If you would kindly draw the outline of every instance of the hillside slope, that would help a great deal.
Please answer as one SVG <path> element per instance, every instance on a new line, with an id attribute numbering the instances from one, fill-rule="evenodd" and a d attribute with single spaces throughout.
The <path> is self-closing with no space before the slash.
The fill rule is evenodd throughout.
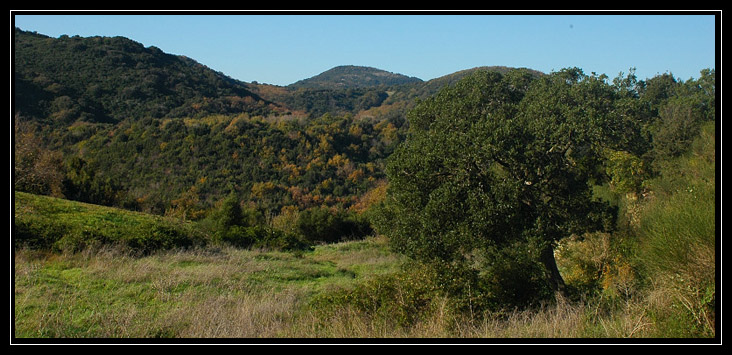
<path id="1" fill-rule="evenodd" d="M 173 213 L 181 209 L 208 210 L 233 189 L 244 199 L 271 213 L 278 214 L 285 207 L 309 208 L 320 205 L 352 207 L 363 193 L 382 185 L 384 161 L 400 142 L 408 128 L 406 114 L 416 100 L 430 96 L 442 86 L 455 82 L 453 75 L 428 82 L 374 68 L 348 65 L 337 67 L 288 87 L 239 82 L 188 58 L 169 54 L 122 37 L 50 37 L 17 29 L 14 33 L 14 77 L 15 123 L 27 127 L 16 142 L 58 153 L 58 158 L 45 165 L 45 172 L 55 169 L 55 181 L 46 181 L 67 198 L 160 214 Z M 27 160 L 27 167 L 38 166 L 30 148 L 26 157 L 16 156 L 16 162 Z"/>
<path id="2" fill-rule="evenodd" d="M 190 222 L 121 209 L 20 192 L 15 192 L 14 201 L 14 227 L 13 239 L 15 247 L 24 246 L 34 248 L 47 248 L 64 251 L 75 251 L 89 246 L 116 245 L 125 247 L 137 252 L 150 252 L 155 250 L 195 246 L 205 244 L 205 238 L 202 231 Z"/>
<path id="3" fill-rule="evenodd" d="M 145 47 L 139 43 L 123 37 L 73 37 L 63 36 L 55 38 L 16 29 L 14 35 L 14 83 L 16 112 L 52 125 L 67 125 L 77 121 L 113 123 L 129 118 L 157 117 L 186 117 L 208 113 L 246 113 L 265 114 L 271 112 L 277 106 L 266 102 L 254 94 L 242 83 L 213 70 L 187 57 L 168 54 L 155 47 Z"/>

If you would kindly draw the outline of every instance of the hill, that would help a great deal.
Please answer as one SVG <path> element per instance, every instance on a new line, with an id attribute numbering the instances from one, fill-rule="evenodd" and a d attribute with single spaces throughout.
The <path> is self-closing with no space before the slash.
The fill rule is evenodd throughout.
<path id="1" fill-rule="evenodd" d="M 406 114 L 416 100 L 430 96 L 469 71 L 427 82 L 374 68 L 349 65 L 337 67 L 287 87 L 240 82 L 183 56 L 172 55 L 123 37 L 51 37 L 14 29 L 14 89 L 17 143 L 29 149 L 16 150 L 16 168 L 29 172 L 42 168 L 43 191 L 28 190 L 28 186 L 14 186 L 23 191 L 46 193 L 51 190 L 66 198 L 160 214 L 201 215 L 234 189 L 242 199 L 275 215 L 288 206 L 301 210 L 322 205 L 350 208 L 358 204 L 363 193 L 382 186 L 384 160 L 401 141 L 407 131 Z M 55 154 L 35 154 L 40 147 Z"/>
<path id="2" fill-rule="evenodd" d="M 392 86 L 413 83 L 422 83 L 421 79 L 390 72 L 375 68 L 362 66 L 345 65 L 335 67 L 313 77 L 301 80 L 288 86 L 288 88 L 296 89 L 300 88 L 319 89 L 354 89 L 369 88 L 381 86 Z"/>
<path id="3" fill-rule="evenodd" d="M 54 126 L 64 126 L 79 121 L 98 123 L 115 123 L 130 118 L 188 117 L 213 113 L 226 114 L 247 112 L 253 114 L 268 114 L 276 110 L 276 105 L 264 101 L 248 89 L 245 84 L 213 70 L 187 57 L 168 54 L 155 47 L 145 47 L 139 43 L 123 37 L 95 37 L 83 38 L 78 36 L 53 38 L 15 28 L 14 36 L 14 83 L 16 112 Z"/>
<path id="4" fill-rule="evenodd" d="M 217 114 L 232 115 L 245 113 L 251 116 L 270 116 L 293 115 L 300 117 L 319 117 L 326 113 L 355 115 L 388 104 L 408 105 L 416 98 L 425 98 L 473 71 L 479 69 L 507 71 L 508 67 L 483 67 L 466 70 L 428 81 L 371 67 L 348 65 L 337 66 L 313 77 L 304 79 L 285 87 L 238 81 L 184 56 L 168 54 L 153 46 L 149 47 L 123 37 L 95 37 L 63 36 L 55 38 L 15 28 L 14 36 L 14 83 L 15 111 L 46 126 L 62 127 L 80 123 L 118 123 L 127 119 L 152 118 L 189 118 Z"/>
<path id="5" fill-rule="evenodd" d="M 124 247 L 136 252 L 149 252 L 164 249 L 198 246 L 205 244 L 204 232 L 191 223 L 177 219 L 158 216 L 115 208 L 20 192 L 15 192 L 14 203 L 14 228 L 13 239 L 16 246 L 65 251 L 76 251 L 90 246 L 115 245 Z"/>
<path id="6" fill-rule="evenodd" d="M 503 66 L 482 66 L 463 70 L 430 80 L 421 85 L 429 97 L 445 86 L 453 85 L 466 76 L 478 71 L 482 70 L 496 72 L 500 73 L 504 75 L 512 70 L 518 69 L 520 68 L 515 68 Z M 542 72 L 526 68 L 522 68 L 535 77 L 545 75 Z"/>

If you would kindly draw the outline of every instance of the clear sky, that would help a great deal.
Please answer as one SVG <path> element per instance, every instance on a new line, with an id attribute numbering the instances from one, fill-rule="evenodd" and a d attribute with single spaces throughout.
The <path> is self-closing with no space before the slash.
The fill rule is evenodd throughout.
<path id="1" fill-rule="evenodd" d="M 303 13 L 273 14 L 252 13 L 231 15 L 178 12 L 135 14 L 124 12 L 72 15 L 64 11 L 41 15 L 29 12 L 11 12 L 16 27 L 50 36 L 123 36 L 148 46 L 155 46 L 168 53 L 184 55 L 238 80 L 283 85 L 311 77 L 338 65 L 363 65 L 428 80 L 468 68 L 494 65 L 529 68 L 548 73 L 568 67 L 579 67 L 586 73 L 607 74 L 611 79 L 634 68 L 639 79 L 646 79 L 662 73 L 670 73 L 683 80 L 699 77 L 700 69 L 715 68 L 716 35 L 714 15 L 707 13 L 653 13 L 634 12 L 627 14 L 546 12 L 525 14 L 420 12 L 375 14 L 361 12 L 344 14 Z"/>

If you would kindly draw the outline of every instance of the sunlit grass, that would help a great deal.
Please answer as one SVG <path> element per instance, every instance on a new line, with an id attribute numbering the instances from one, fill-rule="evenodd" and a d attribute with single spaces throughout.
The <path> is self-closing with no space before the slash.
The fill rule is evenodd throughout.
<path id="1" fill-rule="evenodd" d="M 72 254 L 41 253 L 24 249 L 15 252 L 15 324 L 17 337 L 89 337 L 94 338 L 205 337 L 272 337 L 285 336 L 303 327 L 295 324 L 309 296 L 331 287 L 357 282 L 372 273 L 364 271 L 372 267 L 378 273 L 398 268 L 398 257 L 384 254 L 384 241 L 376 238 L 319 247 L 312 252 L 295 253 L 227 248 L 213 248 L 165 251 L 142 257 L 134 256 L 112 247 Z M 359 249 L 347 256 L 336 251 L 340 248 L 351 249 Z"/>

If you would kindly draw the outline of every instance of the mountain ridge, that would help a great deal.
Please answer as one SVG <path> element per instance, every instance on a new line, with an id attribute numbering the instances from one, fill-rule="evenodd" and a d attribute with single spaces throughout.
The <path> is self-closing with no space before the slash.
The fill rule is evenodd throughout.
<path id="1" fill-rule="evenodd" d="M 443 86 L 451 84 L 474 70 L 481 69 L 507 71 L 508 67 L 481 67 L 468 69 L 426 81 L 421 79 L 372 67 L 346 64 L 334 67 L 314 76 L 283 86 L 241 81 L 214 70 L 186 56 L 166 53 L 154 46 L 146 47 L 138 42 L 121 36 L 109 37 L 98 36 L 86 37 L 64 35 L 57 38 L 15 28 L 14 39 L 13 76 L 14 103 L 17 112 L 48 125 L 65 126 L 81 121 L 95 123 L 116 123 L 132 117 L 172 118 L 179 117 L 200 117 L 211 114 L 247 114 L 251 116 L 269 116 L 290 115 L 317 117 L 328 112 L 354 114 L 397 101 L 407 101 L 432 95 Z"/>

